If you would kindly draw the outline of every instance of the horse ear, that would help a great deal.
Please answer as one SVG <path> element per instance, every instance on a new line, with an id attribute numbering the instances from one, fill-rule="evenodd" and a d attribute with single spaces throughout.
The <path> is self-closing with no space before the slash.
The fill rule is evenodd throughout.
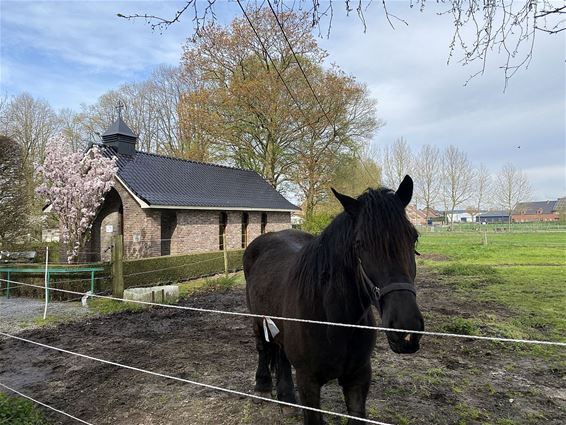
<path id="1" fill-rule="evenodd" d="M 334 195 L 342 205 L 345 211 L 354 218 L 358 214 L 359 208 L 359 202 L 355 199 L 343 194 L 339 193 L 333 187 L 331 189 Z"/>
<path id="2" fill-rule="evenodd" d="M 408 175 L 406 175 L 396 191 L 396 195 L 398 196 L 402 203 L 404 207 L 408 206 L 411 200 L 413 193 L 413 182 L 412 178 Z"/>

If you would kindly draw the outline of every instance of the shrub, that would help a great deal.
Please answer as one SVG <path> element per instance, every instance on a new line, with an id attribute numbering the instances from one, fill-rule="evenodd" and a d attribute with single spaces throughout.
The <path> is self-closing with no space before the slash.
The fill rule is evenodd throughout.
<path id="1" fill-rule="evenodd" d="M 305 231 L 310 233 L 316 235 L 320 234 L 328 225 L 334 218 L 337 215 L 326 212 L 316 212 L 306 217 L 304 222 L 300 228 Z"/>

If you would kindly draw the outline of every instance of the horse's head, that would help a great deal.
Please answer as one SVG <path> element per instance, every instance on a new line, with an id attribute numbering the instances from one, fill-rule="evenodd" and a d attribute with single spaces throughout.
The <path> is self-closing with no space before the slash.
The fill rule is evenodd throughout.
<path id="1" fill-rule="evenodd" d="M 417 304 L 414 283 L 416 273 L 415 250 L 418 233 L 406 216 L 405 208 L 411 201 L 413 189 L 413 180 L 407 175 L 396 191 L 387 189 L 369 190 L 355 199 L 332 190 L 352 220 L 353 226 L 353 249 L 355 254 L 357 281 L 367 289 L 368 295 L 379 310 L 383 325 L 388 328 L 403 329 L 409 332 L 386 332 L 390 348 L 397 353 L 415 353 L 419 348 L 420 334 L 415 334 L 410 331 L 424 331 L 424 321 Z"/>

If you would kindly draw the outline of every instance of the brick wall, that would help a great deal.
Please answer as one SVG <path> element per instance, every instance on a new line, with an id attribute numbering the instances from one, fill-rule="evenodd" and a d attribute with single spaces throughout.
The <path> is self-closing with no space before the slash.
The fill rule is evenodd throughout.
<path id="1" fill-rule="evenodd" d="M 90 249 L 101 253 L 101 247 L 110 246 L 112 235 L 122 231 L 124 239 L 124 259 L 130 259 L 160 256 L 162 251 L 162 241 L 161 222 L 162 214 L 170 224 L 172 211 L 176 213 L 176 220 L 173 221 L 170 246 L 170 255 L 179 255 L 194 252 L 214 251 L 219 250 L 219 210 L 165 210 L 143 209 L 123 186 L 118 181 L 115 186 L 116 196 L 105 201 L 93 230 Z M 226 241 L 228 249 L 242 249 L 242 211 L 227 211 Z M 290 213 L 267 212 L 266 233 L 291 228 Z M 247 240 L 248 244 L 261 234 L 261 212 L 248 212 Z M 113 226 L 113 232 L 106 235 L 104 227 L 108 224 Z M 103 257 L 105 261 L 110 259 L 110 249 Z M 121 204 L 124 216 L 118 212 Z"/>
<path id="2" fill-rule="evenodd" d="M 122 200 L 123 212 L 124 258 L 128 259 L 158 256 L 161 254 L 161 246 L 160 242 L 161 236 L 160 226 L 161 216 L 161 212 L 157 210 L 142 209 L 137 202 L 121 184 L 117 181 L 115 188 L 118 192 Z"/>
<path id="3" fill-rule="evenodd" d="M 560 217 L 558 213 L 554 212 L 553 213 L 539 214 L 512 214 L 512 221 L 517 223 L 522 222 L 535 222 L 558 221 Z"/>
<path id="4" fill-rule="evenodd" d="M 291 228 L 291 221 L 289 212 L 267 212 L 267 221 L 266 232 L 273 232 Z"/>

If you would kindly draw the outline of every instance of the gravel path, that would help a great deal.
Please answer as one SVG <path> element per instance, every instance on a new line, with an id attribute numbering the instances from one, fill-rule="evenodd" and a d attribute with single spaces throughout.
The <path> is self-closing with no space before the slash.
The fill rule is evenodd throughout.
<path id="1" fill-rule="evenodd" d="M 15 297 L 7 298 L 3 295 L 0 299 L 0 330 L 9 333 L 15 333 L 25 329 L 38 328 L 41 324 L 40 322 L 43 317 L 44 305 L 44 301 L 35 299 Z M 83 307 L 80 300 L 71 302 L 50 302 L 48 305 L 47 320 L 61 321 L 86 315 L 93 314 L 91 310 L 87 307 Z"/>

